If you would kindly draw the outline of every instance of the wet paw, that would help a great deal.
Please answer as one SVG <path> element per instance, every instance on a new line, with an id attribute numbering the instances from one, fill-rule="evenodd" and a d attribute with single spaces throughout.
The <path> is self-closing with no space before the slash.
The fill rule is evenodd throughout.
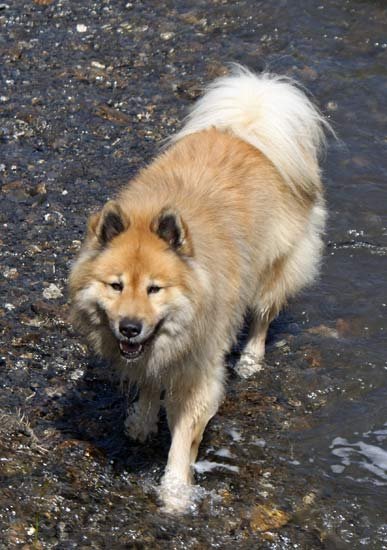
<path id="1" fill-rule="evenodd" d="M 262 362 L 263 360 L 256 355 L 250 352 L 244 352 L 241 356 L 235 368 L 236 373 L 243 378 L 248 378 L 254 374 L 262 370 L 263 366 Z"/>
<path id="2" fill-rule="evenodd" d="M 142 415 L 138 410 L 135 403 L 131 409 L 125 421 L 124 426 L 125 434 L 132 439 L 137 441 L 144 442 L 152 434 L 156 434 L 158 430 L 157 419 L 150 418 L 146 415 Z"/>
<path id="3" fill-rule="evenodd" d="M 158 490 L 158 493 L 163 505 L 162 510 L 164 513 L 176 515 L 180 515 L 189 511 L 191 503 L 192 491 L 193 487 L 170 474 L 165 474 Z"/>

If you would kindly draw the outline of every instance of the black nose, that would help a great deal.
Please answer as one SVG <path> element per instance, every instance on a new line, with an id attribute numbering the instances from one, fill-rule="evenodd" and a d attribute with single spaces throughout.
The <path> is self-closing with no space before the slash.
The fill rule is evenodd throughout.
<path id="1" fill-rule="evenodd" d="M 119 326 L 120 333 L 124 336 L 128 338 L 133 338 L 137 336 L 141 333 L 142 327 L 142 323 L 136 320 L 136 319 L 125 318 L 120 321 Z"/>

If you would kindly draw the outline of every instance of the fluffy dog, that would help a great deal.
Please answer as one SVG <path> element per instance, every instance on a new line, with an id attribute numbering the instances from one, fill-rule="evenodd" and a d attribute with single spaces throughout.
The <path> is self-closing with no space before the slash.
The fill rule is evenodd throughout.
<path id="1" fill-rule="evenodd" d="M 140 391 L 139 400 L 131 407 L 126 423 L 127 434 L 142 441 L 157 428 L 161 392 L 165 392 L 164 402 L 172 438 L 166 470 L 161 485 L 161 496 L 168 510 L 183 509 L 186 505 L 192 476 L 191 471 L 206 424 L 216 412 L 223 395 L 225 375 L 224 358 L 234 341 L 247 310 L 252 318 L 248 341 L 237 368 L 242 377 L 257 371 L 263 358 L 268 326 L 289 297 L 313 280 L 318 268 L 322 246 L 321 236 L 324 228 L 325 210 L 318 159 L 324 144 L 324 128 L 329 126 L 301 89 L 288 79 L 265 73 L 258 76 L 238 66 L 230 75 L 217 79 L 195 105 L 181 131 L 170 140 L 168 148 L 98 213 L 91 216 L 86 240 L 71 272 L 70 289 L 74 325 L 87 335 L 96 352 L 113 363 L 124 378 L 137 385 Z"/>

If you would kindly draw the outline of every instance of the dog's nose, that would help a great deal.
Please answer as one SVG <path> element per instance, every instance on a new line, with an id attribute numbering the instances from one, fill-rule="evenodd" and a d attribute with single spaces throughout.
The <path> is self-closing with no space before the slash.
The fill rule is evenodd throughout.
<path id="1" fill-rule="evenodd" d="M 120 321 L 119 326 L 119 330 L 122 335 L 128 338 L 133 338 L 137 336 L 141 333 L 142 327 L 142 323 L 135 319 L 125 318 Z"/>

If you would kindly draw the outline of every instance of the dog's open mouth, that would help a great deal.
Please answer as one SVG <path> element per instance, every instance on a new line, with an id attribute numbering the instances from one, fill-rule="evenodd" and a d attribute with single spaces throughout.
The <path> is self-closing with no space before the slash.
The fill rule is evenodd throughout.
<path id="1" fill-rule="evenodd" d="M 129 341 L 125 340 L 126 341 L 120 341 L 119 344 L 121 355 L 127 359 L 132 360 L 138 359 L 142 354 L 144 350 L 145 343 L 133 343 Z"/>
<path id="2" fill-rule="evenodd" d="M 128 361 L 135 361 L 141 357 L 144 354 L 145 350 L 152 346 L 152 343 L 157 336 L 162 325 L 164 320 L 162 318 L 158 323 L 154 329 L 148 337 L 140 342 L 135 342 L 128 339 L 122 340 L 118 338 L 118 343 L 121 355 L 124 358 Z"/>

